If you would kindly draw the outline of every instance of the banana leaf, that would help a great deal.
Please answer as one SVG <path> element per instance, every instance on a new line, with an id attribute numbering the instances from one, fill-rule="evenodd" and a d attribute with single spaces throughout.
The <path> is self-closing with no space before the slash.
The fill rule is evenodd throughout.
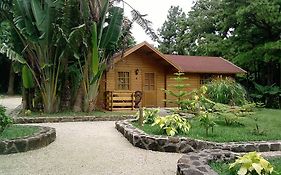
<path id="1" fill-rule="evenodd" d="M 103 31 L 102 40 L 101 38 L 100 48 L 107 49 L 114 47 L 119 38 L 121 32 L 123 17 L 123 9 L 119 7 L 113 7 L 109 9 L 109 18 L 108 16 L 109 21 L 106 22 L 108 22 L 108 26 L 105 27 Z"/>
<path id="2" fill-rule="evenodd" d="M 29 66 L 24 65 L 22 69 L 22 79 L 24 88 L 29 89 L 29 88 L 33 88 L 34 86 L 34 81 L 33 79 L 31 70 L 27 67 Z"/>

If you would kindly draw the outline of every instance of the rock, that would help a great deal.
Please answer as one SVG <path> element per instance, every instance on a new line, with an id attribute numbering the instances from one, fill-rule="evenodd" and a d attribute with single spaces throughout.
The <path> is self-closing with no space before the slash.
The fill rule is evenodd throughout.
<path id="1" fill-rule="evenodd" d="M 259 151 L 262 152 L 266 152 L 270 151 L 270 148 L 268 144 L 261 144 L 257 147 L 259 147 Z"/>
<path id="2" fill-rule="evenodd" d="M 189 169 L 183 172 L 185 173 L 182 174 L 187 175 L 205 175 L 203 173 L 198 170 L 193 169 Z"/>
<path id="3" fill-rule="evenodd" d="M 245 146 L 245 150 L 246 152 L 250 152 L 257 151 L 257 150 L 256 146 L 252 144 L 249 144 Z"/>
<path id="4" fill-rule="evenodd" d="M 20 140 L 15 141 L 15 145 L 16 145 L 18 151 L 21 152 L 25 152 L 27 149 L 27 141 L 22 139 Z"/>
<path id="5" fill-rule="evenodd" d="M 168 146 L 164 146 L 163 148 L 165 151 L 166 152 L 176 152 L 177 148 L 176 145 L 166 145 Z"/>
<path id="6" fill-rule="evenodd" d="M 270 150 L 273 151 L 280 151 L 281 149 L 281 147 L 279 143 L 272 143 L 270 147 Z"/>

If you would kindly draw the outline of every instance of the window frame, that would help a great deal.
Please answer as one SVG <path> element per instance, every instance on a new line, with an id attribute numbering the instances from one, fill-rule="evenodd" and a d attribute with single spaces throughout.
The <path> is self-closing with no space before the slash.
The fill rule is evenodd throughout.
<path id="1" fill-rule="evenodd" d="M 132 87 L 131 86 L 131 77 L 132 75 L 130 70 L 116 70 L 115 73 L 115 89 L 119 91 L 130 91 Z M 128 75 L 128 89 L 122 89 L 118 88 L 120 87 L 119 81 L 120 82 L 119 80 L 120 76 L 119 78 L 119 73 L 128 73 L 129 77 Z"/>

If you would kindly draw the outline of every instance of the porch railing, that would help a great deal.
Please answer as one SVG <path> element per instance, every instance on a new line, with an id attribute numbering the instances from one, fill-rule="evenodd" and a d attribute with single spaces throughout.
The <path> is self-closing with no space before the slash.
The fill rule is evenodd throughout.
<path id="1" fill-rule="evenodd" d="M 106 109 L 110 111 L 119 110 L 133 110 L 135 105 L 135 101 L 134 92 L 132 91 L 128 91 L 124 92 L 120 91 L 107 91 L 106 94 Z"/>

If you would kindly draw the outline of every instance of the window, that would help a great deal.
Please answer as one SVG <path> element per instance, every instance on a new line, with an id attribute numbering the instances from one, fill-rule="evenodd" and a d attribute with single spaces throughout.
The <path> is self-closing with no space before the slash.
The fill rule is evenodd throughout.
<path id="1" fill-rule="evenodd" d="M 117 86 L 118 90 L 129 90 L 130 88 L 130 73 L 128 72 L 118 72 L 117 79 Z"/>
<path id="2" fill-rule="evenodd" d="M 202 85 L 206 84 L 212 80 L 212 76 L 209 74 L 204 74 L 200 76 L 200 84 Z"/>
<path id="3" fill-rule="evenodd" d="M 145 79 L 144 86 L 144 90 L 155 90 L 155 74 L 153 73 L 145 73 Z"/>

